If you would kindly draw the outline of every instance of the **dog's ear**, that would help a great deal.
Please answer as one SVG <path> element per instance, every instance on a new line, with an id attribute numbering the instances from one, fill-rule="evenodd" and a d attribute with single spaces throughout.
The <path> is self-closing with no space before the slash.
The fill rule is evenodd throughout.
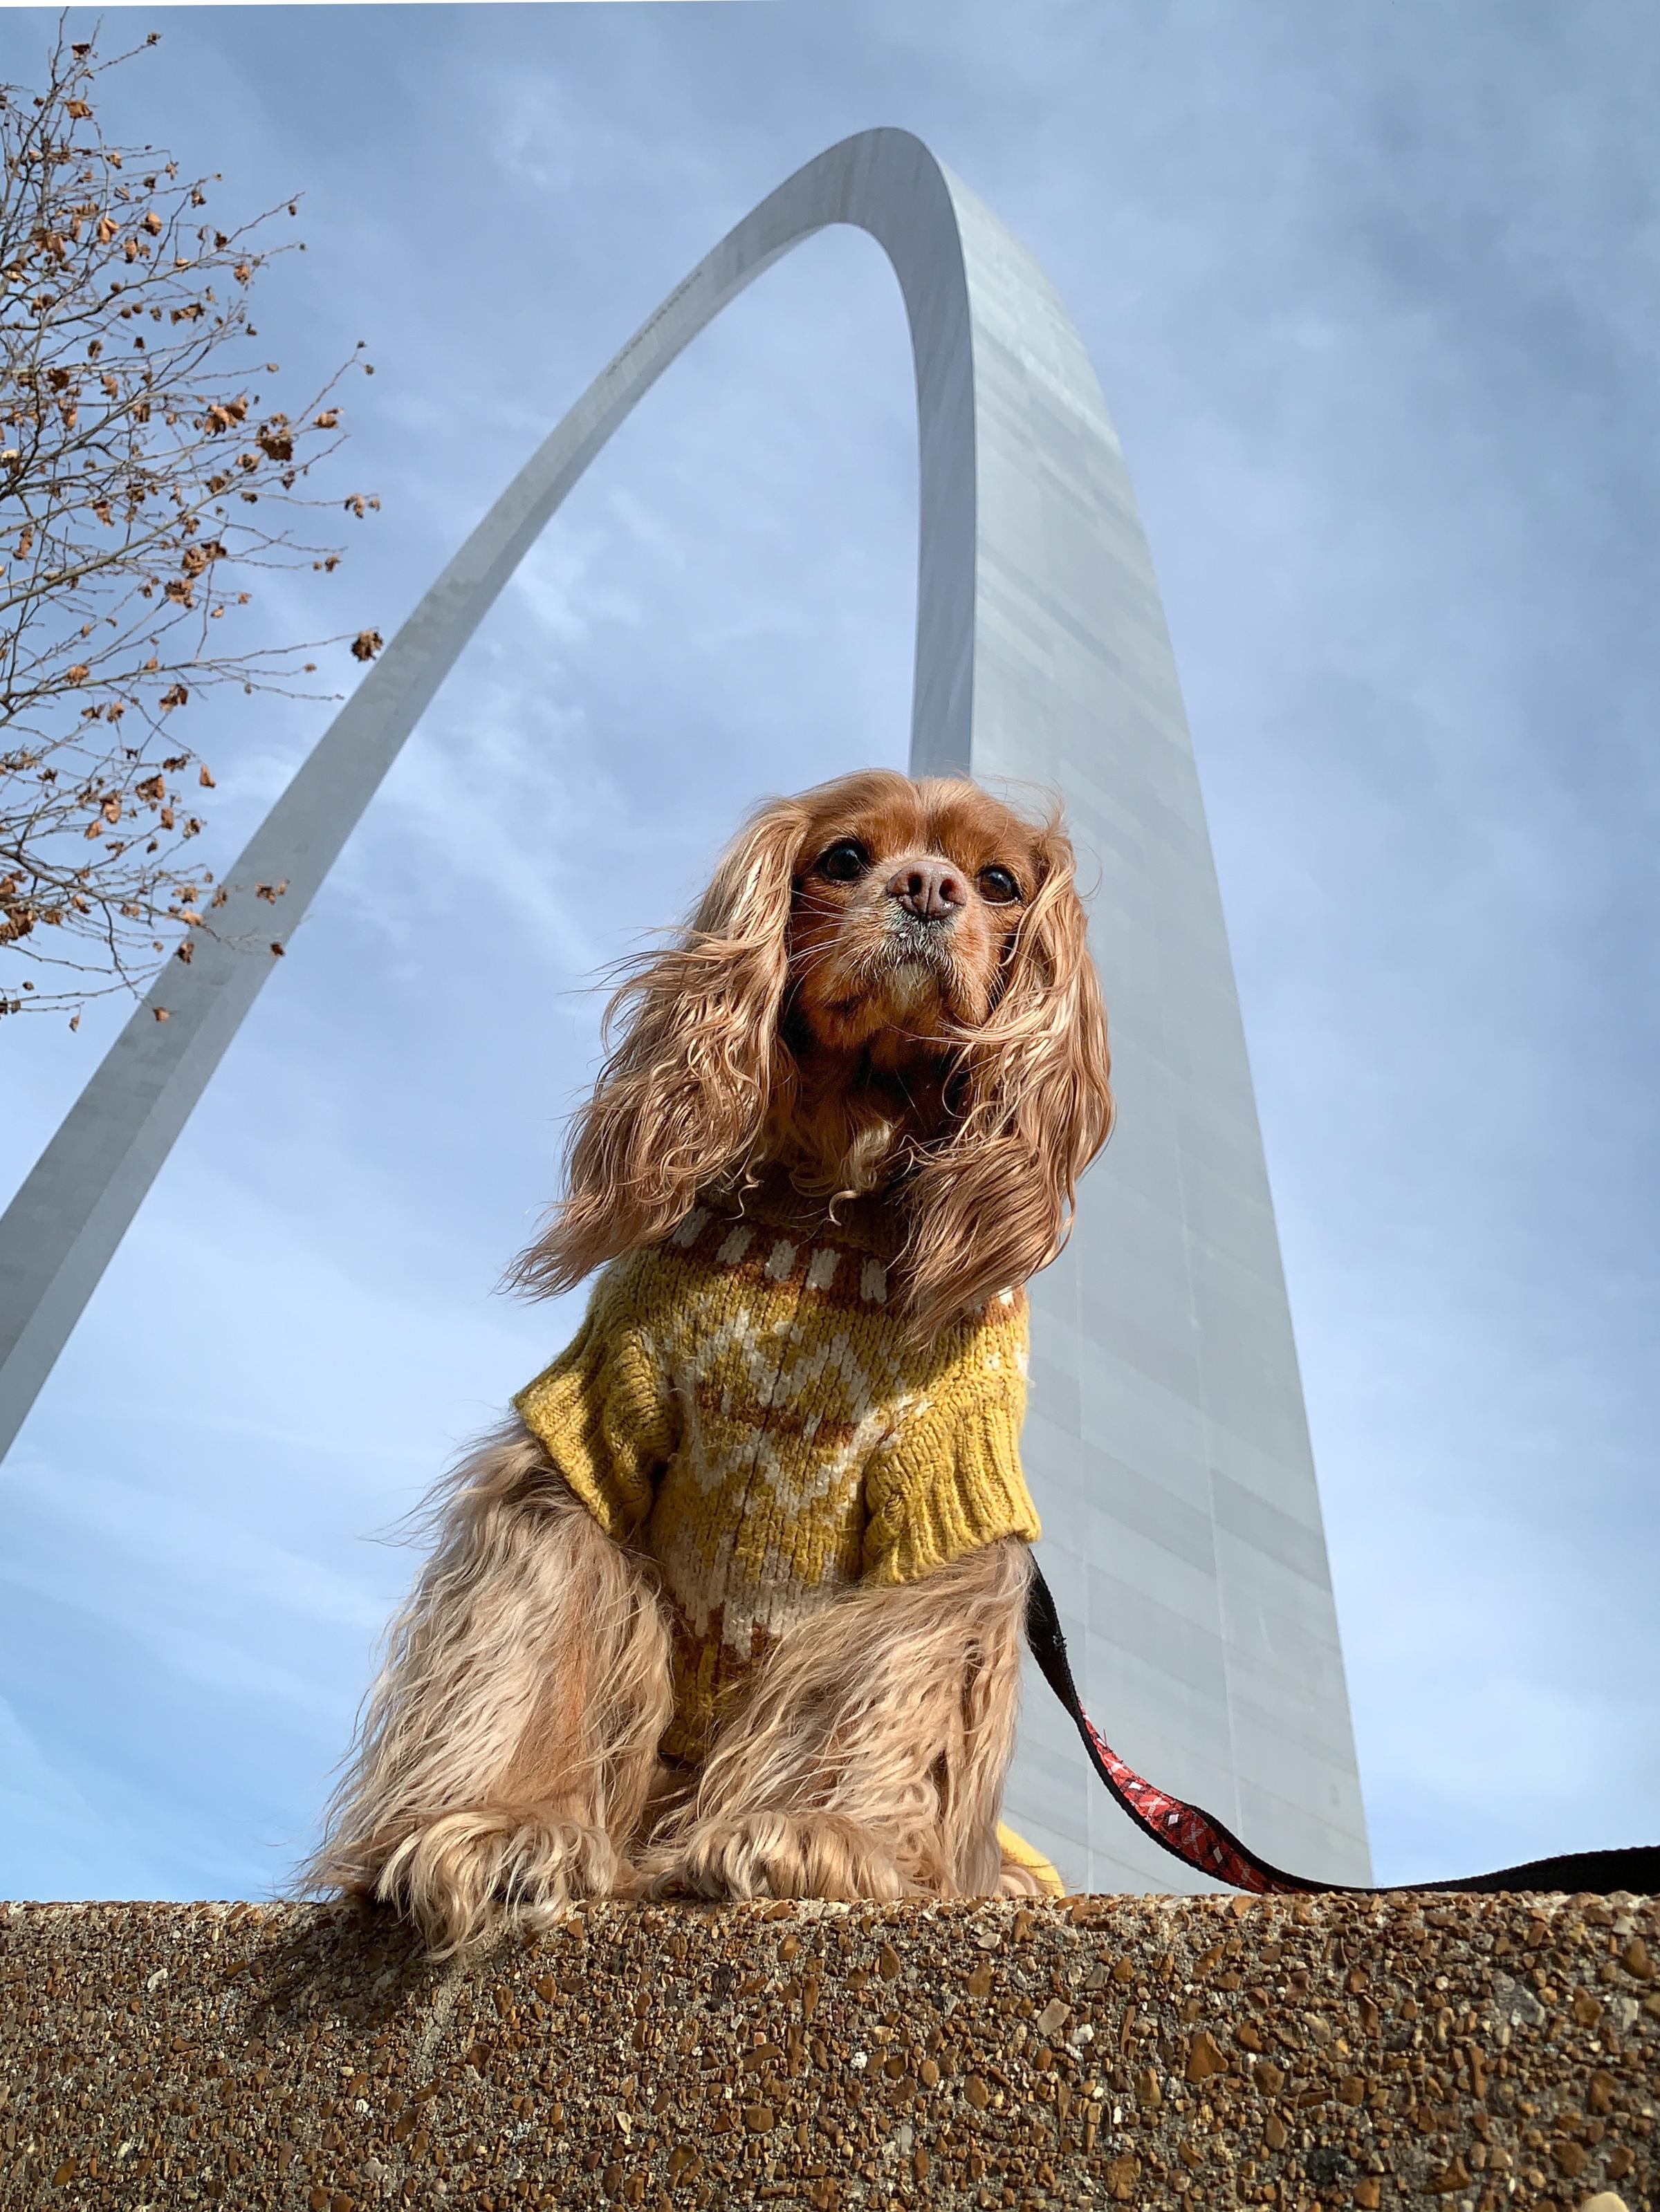
<path id="1" fill-rule="evenodd" d="M 1058 1255 L 1070 1231 L 1077 1179 L 1108 1139 L 1113 1119 L 1106 1020 L 1076 885 L 1073 854 L 1056 814 L 1036 836 L 1042 882 L 1018 924 L 1006 958 L 1000 995 L 990 1018 L 964 1048 L 961 1106 L 948 1140 L 928 1154 L 912 1183 L 910 1231 L 901 1264 L 905 1302 L 919 1335 L 974 1310 L 1001 1289 L 1018 1286 Z"/>
<path id="2" fill-rule="evenodd" d="M 759 809 L 725 853 L 690 922 L 668 947 L 626 964 L 605 1018 L 608 1055 L 568 1141 L 566 1191 L 537 1242 L 515 1261 L 508 1279 L 514 1286 L 547 1295 L 572 1287 L 602 1262 L 668 1235 L 690 1208 L 700 1188 L 745 1163 L 763 1130 L 779 1073 L 778 1020 L 787 979 L 793 874 L 809 817 L 799 800 L 778 799 Z"/>

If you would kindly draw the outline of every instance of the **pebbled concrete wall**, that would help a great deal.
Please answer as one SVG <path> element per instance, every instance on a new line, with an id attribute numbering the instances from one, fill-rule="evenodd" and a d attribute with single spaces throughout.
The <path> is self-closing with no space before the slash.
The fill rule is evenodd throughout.
<path id="1" fill-rule="evenodd" d="M 325 1908 L 93 1904 L 0 1907 L 0 2206 L 71 2208 L 277 2207 L 344 2212 L 375 2206 L 725 2208 L 1341 2205 L 1552 2212 L 1654 2203 L 1660 2057 L 1660 1899 L 1262 1899 L 1096 1896 L 1052 1905 L 594 1907 L 460 1969 L 425 1966 L 386 1923 Z"/>

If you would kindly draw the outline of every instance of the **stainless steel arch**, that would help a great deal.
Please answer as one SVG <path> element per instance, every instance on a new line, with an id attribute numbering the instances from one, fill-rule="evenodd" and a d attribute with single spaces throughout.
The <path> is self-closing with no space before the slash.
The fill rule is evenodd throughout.
<path id="1" fill-rule="evenodd" d="M 998 221 L 909 133 L 879 129 L 835 145 L 784 182 L 702 260 L 593 381 L 447 566 L 319 743 L 231 871 L 224 937 L 271 932 L 252 885 L 287 878 L 282 927 L 292 930 L 446 673 L 561 501 L 638 400 L 723 307 L 793 246 L 833 222 L 860 226 L 880 243 L 898 277 L 912 331 L 921 431 L 921 532 L 912 767 L 1055 783 L 1107 875 L 1096 924 L 1115 1025 L 1122 1123 L 1108 1171 L 1097 1171 L 1073 1247 L 1037 1285 L 1038 1352 L 1029 1450 L 1049 1535 L 1045 1559 L 1093 1697 L 1134 1757 L 1238 1823 L 1268 1855 L 1336 1879 L 1365 1879 L 1366 1856 L 1318 1504 L 1236 998 L 1191 750 L 1153 575 L 1118 446 L 1081 341 L 1042 271 Z M 117 1040 L 0 1222 L 0 1453 L 8 1448 L 165 1158 L 274 964 L 203 939 L 191 966 L 171 965 Z M 1072 1879 L 1103 1887 L 1168 1887 L 1168 1869 L 1085 1777 L 1073 1749 L 1034 1708 L 1010 1804 Z"/>

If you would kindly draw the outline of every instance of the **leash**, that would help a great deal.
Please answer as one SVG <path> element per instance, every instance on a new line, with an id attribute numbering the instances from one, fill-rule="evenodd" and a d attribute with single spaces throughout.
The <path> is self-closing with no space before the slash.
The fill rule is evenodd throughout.
<path id="1" fill-rule="evenodd" d="M 1213 1815 L 1147 1783 L 1108 1745 L 1079 1702 L 1053 1595 L 1034 1560 L 1026 1620 L 1027 1640 L 1043 1677 L 1073 1722 L 1097 1773 L 1120 1807 L 1143 1833 L 1191 1869 L 1240 1890 L 1256 1894 L 1381 1894 L 1419 1892 L 1612 1893 L 1660 1892 L 1660 1846 L 1639 1846 L 1560 1855 L 1487 1874 L 1444 1881 L 1384 1886 L 1379 1888 L 1315 1881 L 1284 1871 L 1257 1856 Z"/>

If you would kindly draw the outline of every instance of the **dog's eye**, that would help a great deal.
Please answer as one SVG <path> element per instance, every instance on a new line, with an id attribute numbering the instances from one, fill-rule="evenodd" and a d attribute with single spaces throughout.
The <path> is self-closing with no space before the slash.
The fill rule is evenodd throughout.
<path id="1" fill-rule="evenodd" d="M 852 883 L 866 873 L 871 864 L 868 852 L 857 839 L 845 838 L 836 842 L 819 857 L 815 872 L 832 882 Z"/>
<path id="2" fill-rule="evenodd" d="M 981 870 L 978 879 L 979 888 L 989 903 L 1006 903 L 1018 902 L 1021 896 L 1020 886 L 1010 871 L 1000 866 L 992 866 Z"/>

